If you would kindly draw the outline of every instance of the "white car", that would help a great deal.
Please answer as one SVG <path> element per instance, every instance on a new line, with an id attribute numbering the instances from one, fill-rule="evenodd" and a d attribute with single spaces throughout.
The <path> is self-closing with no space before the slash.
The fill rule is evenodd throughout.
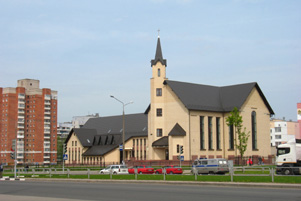
<path id="1" fill-rule="evenodd" d="M 99 174 L 129 174 L 128 169 L 125 165 L 112 165 L 108 166 L 104 169 L 100 170 Z"/>

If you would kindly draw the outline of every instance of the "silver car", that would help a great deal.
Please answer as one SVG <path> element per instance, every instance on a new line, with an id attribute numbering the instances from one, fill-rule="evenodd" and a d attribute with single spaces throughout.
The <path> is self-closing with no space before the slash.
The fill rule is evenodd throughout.
<path id="1" fill-rule="evenodd" d="M 100 170 L 99 174 L 129 174 L 128 169 L 125 165 L 112 165 L 108 166 L 104 169 Z"/>

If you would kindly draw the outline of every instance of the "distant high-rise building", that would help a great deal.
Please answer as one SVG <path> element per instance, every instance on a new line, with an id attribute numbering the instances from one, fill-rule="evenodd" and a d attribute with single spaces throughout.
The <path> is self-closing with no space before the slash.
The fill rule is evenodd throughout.
<path id="1" fill-rule="evenodd" d="M 5 163 L 14 163 L 10 153 L 15 151 L 18 164 L 47 164 L 56 163 L 57 153 L 57 92 L 47 88 L 39 89 L 39 80 L 27 79 L 23 79 L 19 80 L 16 88 L 9 87 L 5 88 L 0 88 L 0 162 Z"/>

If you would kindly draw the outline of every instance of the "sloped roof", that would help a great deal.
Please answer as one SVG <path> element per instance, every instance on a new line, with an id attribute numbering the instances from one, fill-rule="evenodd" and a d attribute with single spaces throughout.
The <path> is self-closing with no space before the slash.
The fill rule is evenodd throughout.
<path id="1" fill-rule="evenodd" d="M 102 155 L 118 147 L 122 142 L 122 138 L 121 136 L 123 132 L 122 129 L 122 115 L 118 116 L 114 116 L 94 118 L 90 118 L 82 128 L 74 128 L 69 134 L 66 140 L 67 143 L 74 131 L 77 136 L 81 144 L 85 147 L 89 147 L 89 149 L 82 155 L 87 156 L 98 155 Z M 125 141 L 126 141 L 133 137 L 147 137 L 147 115 L 140 113 L 138 114 L 133 114 L 125 115 Z"/>
<path id="2" fill-rule="evenodd" d="M 168 136 L 165 136 L 157 140 L 152 143 L 152 147 L 168 147 Z"/>
<path id="3" fill-rule="evenodd" d="M 82 146 L 87 147 L 92 146 L 95 134 L 96 136 L 97 134 L 97 133 L 96 129 L 82 128 L 73 128 L 70 132 L 68 136 L 65 141 L 66 144 L 69 140 L 72 134 L 75 133 L 82 145 Z"/>
<path id="4" fill-rule="evenodd" d="M 258 85 L 256 82 L 229 86 L 219 87 L 197 84 L 167 80 L 163 83 L 169 86 L 183 103 L 187 109 L 192 110 L 220 112 L 228 112 L 232 111 L 234 107 L 240 108 L 244 103 L 255 86 L 259 93 L 270 112 L 270 114 L 274 114 L 274 113 Z"/>
<path id="5" fill-rule="evenodd" d="M 117 148 L 120 145 L 96 145 L 98 146 L 93 146 L 88 149 L 84 154 L 83 152 L 83 156 L 101 156 Z"/>
<path id="6" fill-rule="evenodd" d="M 83 127 L 84 128 L 92 128 L 97 130 L 97 134 L 100 135 L 117 134 L 121 134 L 122 132 L 123 126 L 122 119 L 122 115 L 117 116 L 102 117 L 96 118 L 90 118 Z M 147 115 L 146 115 L 142 113 L 138 113 L 140 114 L 133 114 L 125 115 L 125 139 L 129 139 L 130 137 L 137 136 L 147 136 Z"/>
<path id="7" fill-rule="evenodd" d="M 168 135 L 171 136 L 186 136 L 186 132 L 177 122 L 175 125 Z"/>

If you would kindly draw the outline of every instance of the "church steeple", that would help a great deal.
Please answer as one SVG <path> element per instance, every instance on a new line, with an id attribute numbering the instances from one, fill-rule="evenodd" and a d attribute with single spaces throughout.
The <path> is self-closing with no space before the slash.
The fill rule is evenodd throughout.
<path id="1" fill-rule="evenodd" d="M 155 59 L 151 60 L 151 66 L 158 64 L 156 63 L 160 61 L 162 65 L 167 66 L 167 64 L 166 59 L 163 59 L 163 57 L 161 47 L 160 40 L 160 36 L 158 36 L 157 45 L 155 57 Z"/>

